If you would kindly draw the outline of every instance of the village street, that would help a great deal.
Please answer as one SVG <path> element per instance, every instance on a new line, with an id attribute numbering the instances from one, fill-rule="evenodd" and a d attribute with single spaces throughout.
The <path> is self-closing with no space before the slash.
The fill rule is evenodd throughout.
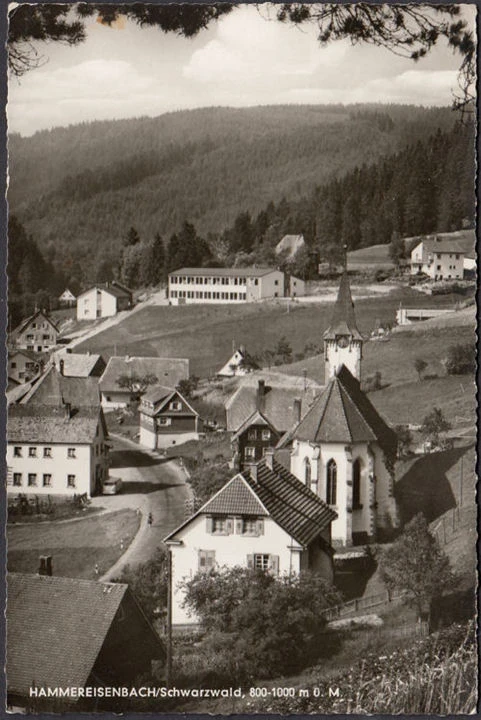
<path id="1" fill-rule="evenodd" d="M 100 580 L 108 580 L 119 575 L 125 565 L 133 565 L 146 561 L 155 554 L 156 549 L 168 533 L 182 523 L 185 518 L 185 504 L 192 494 L 186 482 L 186 474 L 175 460 L 165 461 L 157 453 L 141 448 L 131 441 L 111 436 L 112 442 L 110 476 L 122 478 L 124 488 L 120 494 L 111 496 L 99 496 L 92 498 L 92 505 L 113 511 L 126 508 L 137 509 L 142 513 L 140 528 L 128 549 Z M 149 513 L 152 513 L 153 521 L 151 527 L 148 522 Z"/>

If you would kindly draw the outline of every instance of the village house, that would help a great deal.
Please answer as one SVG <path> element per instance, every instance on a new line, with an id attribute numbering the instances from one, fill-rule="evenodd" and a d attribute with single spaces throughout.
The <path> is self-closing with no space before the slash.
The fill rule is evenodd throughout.
<path id="1" fill-rule="evenodd" d="M 275 254 L 277 255 L 284 254 L 287 261 L 294 258 L 299 250 L 306 247 L 306 243 L 302 234 L 288 234 L 283 236 L 283 237 L 275 247 Z"/>
<path id="2" fill-rule="evenodd" d="M 77 299 L 77 320 L 94 320 L 98 318 L 110 317 L 114 316 L 121 311 L 130 309 L 133 305 L 132 292 L 114 281 L 103 284 L 98 284 L 80 294 Z"/>
<path id="3" fill-rule="evenodd" d="M 169 274 L 169 282 L 168 297 L 172 304 L 211 303 L 234 303 L 253 302 L 270 298 L 285 297 L 285 277 L 284 273 L 274 268 L 251 268 L 182 268 Z"/>
<path id="4" fill-rule="evenodd" d="M 16 349 L 22 349 L 37 352 L 47 352 L 54 348 L 57 343 L 58 333 L 59 332 L 57 326 L 47 314 L 46 312 L 38 310 L 33 315 L 26 319 L 10 333 L 9 344 Z"/>
<path id="5" fill-rule="evenodd" d="M 464 260 L 465 252 L 463 246 L 457 241 L 450 238 L 443 238 L 439 236 L 427 236 L 411 250 L 411 274 L 424 273 L 434 280 L 459 279 L 463 279 L 464 275 Z"/>
<path id="6" fill-rule="evenodd" d="M 143 391 L 139 384 L 134 382 L 128 388 L 123 383 L 119 385 L 119 378 L 138 378 L 142 380 L 148 377 L 155 378 L 154 382 L 149 384 L 160 384 L 174 389 L 181 381 L 189 379 L 189 360 L 180 358 L 138 357 L 132 357 L 127 355 L 122 357 L 116 356 L 110 358 L 99 382 L 102 406 L 106 410 L 118 409 L 127 407 L 131 401 L 137 399 Z"/>
<path id="7" fill-rule="evenodd" d="M 164 540 L 172 552 L 172 586 L 173 590 L 172 619 L 173 626 L 179 628 L 197 623 L 197 618 L 189 615 L 182 605 L 184 594 L 179 584 L 199 572 L 207 572 L 212 569 L 237 566 L 268 571 L 274 574 L 298 573 L 305 568 L 317 572 L 329 582 L 333 582 L 333 568 L 330 527 L 337 513 L 273 458 L 272 453 L 268 453 L 262 462 L 241 474 L 237 474 L 198 511 Z"/>
<path id="8" fill-rule="evenodd" d="M 139 440 L 140 444 L 151 449 L 165 448 L 173 445 L 185 443 L 190 440 L 199 440 L 199 435 L 203 430 L 203 423 L 198 413 L 179 391 L 169 387 L 157 385 L 152 387 L 142 396 L 139 408 L 140 414 L 140 433 Z"/>
<path id="9" fill-rule="evenodd" d="M 336 511 L 337 516 L 332 525 L 332 541 L 334 545 L 348 545 L 365 543 L 376 539 L 399 525 L 398 511 L 394 495 L 394 466 L 397 455 L 397 436 L 376 410 L 360 387 L 363 338 L 357 328 L 347 273 L 342 278 L 331 324 L 324 335 L 325 374 L 327 385 L 304 416 L 280 441 L 279 447 L 291 447 L 290 469 L 292 473 Z"/>
<path id="10" fill-rule="evenodd" d="M 95 407 L 100 406 L 99 382 L 97 377 L 66 377 L 63 372 L 64 368 L 60 363 L 58 370 L 54 363 L 50 362 L 43 373 L 31 386 L 27 393 L 19 400 L 23 404 L 49 405 L 59 407 L 67 403 L 74 407 L 84 406 Z"/>
<path id="11" fill-rule="evenodd" d="M 316 392 L 321 388 L 312 382 L 307 387 L 293 387 L 266 385 L 265 379 L 259 378 L 256 386 L 242 384 L 225 403 L 227 431 L 231 433 L 234 456 L 234 467 L 241 470 L 260 461 L 268 448 L 275 447 L 285 432 L 300 420 L 312 403 Z"/>
<path id="12" fill-rule="evenodd" d="M 247 351 L 244 345 L 241 345 L 234 353 L 217 374 L 219 377 L 227 377 L 244 376 L 260 368 Z"/>
<path id="13" fill-rule="evenodd" d="M 59 301 L 62 306 L 73 307 L 76 303 L 76 299 L 72 292 L 67 288 L 66 288 L 64 292 L 59 296 Z"/>
<path id="14" fill-rule="evenodd" d="M 101 407 L 73 406 L 67 403 L 63 406 L 37 404 L 18 404 L 10 406 L 7 427 L 7 495 L 20 494 L 28 496 L 43 495 L 58 495 L 69 496 L 85 494 L 89 497 L 102 491 L 102 483 L 108 478 L 109 454 L 108 436 Z"/>
<path id="15" fill-rule="evenodd" d="M 80 692 L 85 688 L 138 687 L 140 677 L 151 676 L 153 663 L 162 668 L 165 662 L 166 652 L 163 644 L 126 584 L 100 582 L 75 578 L 51 576 L 52 568 L 51 557 L 43 557 L 39 575 L 12 573 L 8 574 L 7 632 L 6 643 L 7 711 L 24 713 L 73 711 L 78 712 L 127 709 L 129 701 L 109 698 L 81 697 Z M 74 688 L 77 694 L 66 698 L 46 697 L 47 690 Z M 32 697 L 31 688 L 36 691 Z"/>
<path id="16" fill-rule="evenodd" d="M 32 351 L 24 350 L 13 350 L 8 353 L 7 370 L 8 380 L 14 383 L 25 384 L 35 379 L 42 373 L 44 366 L 48 359 L 48 355 L 43 353 L 36 353 Z"/>

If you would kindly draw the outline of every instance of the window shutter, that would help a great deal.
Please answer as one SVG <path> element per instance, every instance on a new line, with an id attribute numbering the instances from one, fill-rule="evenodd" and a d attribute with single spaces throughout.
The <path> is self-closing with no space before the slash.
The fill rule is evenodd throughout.
<path id="1" fill-rule="evenodd" d="M 226 523 L 226 534 L 233 534 L 234 532 L 234 520 L 231 518 L 227 518 Z"/>
<path id="2" fill-rule="evenodd" d="M 270 555 L 269 558 L 269 569 L 272 573 L 273 574 L 277 575 L 279 572 L 279 556 L 275 555 Z"/>
<path id="3" fill-rule="evenodd" d="M 210 551 L 206 551 L 206 569 L 209 570 L 213 569 L 215 564 L 215 552 L 216 551 L 212 550 Z"/>
<path id="4" fill-rule="evenodd" d="M 198 550 L 199 570 L 202 570 L 201 571 L 206 569 L 206 551 L 202 550 Z"/>
<path id="5" fill-rule="evenodd" d="M 206 532 L 210 534 L 214 533 L 213 532 L 213 518 L 211 517 L 207 517 L 206 520 Z"/>
<path id="6" fill-rule="evenodd" d="M 252 554 L 248 555 L 247 556 L 247 565 L 248 569 L 254 569 L 254 555 Z"/>
<path id="7" fill-rule="evenodd" d="M 257 521 L 257 535 L 259 535 L 259 536 L 264 534 L 264 520 L 263 518 L 259 518 Z"/>
<path id="8" fill-rule="evenodd" d="M 237 519 L 236 522 L 236 534 L 240 535 L 243 534 L 243 520 L 241 519 Z"/>

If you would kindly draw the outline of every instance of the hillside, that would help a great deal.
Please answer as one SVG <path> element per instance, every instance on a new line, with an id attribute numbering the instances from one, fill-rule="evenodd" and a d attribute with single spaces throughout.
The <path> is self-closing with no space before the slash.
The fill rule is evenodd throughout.
<path id="1" fill-rule="evenodd" d="M 403 106 L 278 106 L 240 109 L 214 108 L 172 113 L 153 118 L 98 122 L 40 132 L 29 138 L 13 135 L 9 141 L 10 184 L 9 191 L 10 209 L 33 236 L 49 260 L 55 255 L 61 268 L 67 270 L 73 260 L 88 261 L 115 256 L 130 226 L 134 225 L 143 239 L 159 232 L 165 237 L 178 229 L 185 218 L 193 222 L 200 233 L 219 232 L 232 223 L 240 211 L 259 212 L 271 201 L 300 198 L 333 177 L 341 177 L 348 171 L 400 151 L 409 143 L 425 140 L 439 128 L 446 132 L 454 126 L 455 118 L 449 109 L 427 109 Z"/>

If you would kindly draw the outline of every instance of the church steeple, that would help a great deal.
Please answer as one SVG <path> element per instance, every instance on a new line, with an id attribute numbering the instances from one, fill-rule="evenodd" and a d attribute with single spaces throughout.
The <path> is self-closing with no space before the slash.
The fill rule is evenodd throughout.
<path id="1" fill-rule="evenodd" d="M 347 270 L 345 266 L 341 279 L 339 289 L 330 324 L 324 335 L 325 377 L 326 383 L 335 375 L 340 367 L 344 364 L 357 379 L 361 380 L 361 366 L 363 338 L 357 326 Z"/>

